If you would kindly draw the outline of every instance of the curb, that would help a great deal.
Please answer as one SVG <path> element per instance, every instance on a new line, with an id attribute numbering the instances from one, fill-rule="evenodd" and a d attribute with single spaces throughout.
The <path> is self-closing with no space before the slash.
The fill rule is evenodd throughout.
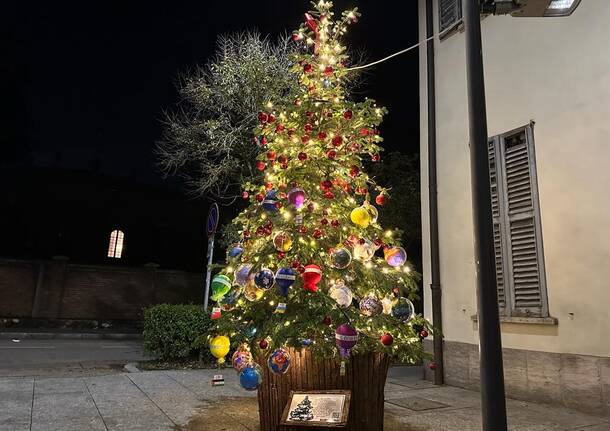
<path id="1" fill-rule="evenodd" d="M 123 367 L 126 372 L 131 373 L 138 373 L 142 371 L 138 368 L 137 367 L 137 363 L 133 362 L 129 363 L 128 363 Z"/>
<path id="2" fill-rule="evenodd" d="M 51 332 L 0 332 L 0 339 L 21 339 L 19 340 L 28 339 L 38 340 L 61 339 L 80 339 L 93 340 L 98 339 L 121 340 L 138 340 L 142 339 L 142 335 L 137 333 L 63 333 L 59 332 L 55 333 Z"/>

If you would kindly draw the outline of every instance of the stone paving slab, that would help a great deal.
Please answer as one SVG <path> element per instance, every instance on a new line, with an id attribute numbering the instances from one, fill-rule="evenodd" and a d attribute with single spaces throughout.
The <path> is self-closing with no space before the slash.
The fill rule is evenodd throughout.
<path id="1" fill-rule="evenodd" d="M 126 430 L 143 431 L 170 429 L 175 423 L 141 390 L 124 374 L 85 378 L 86 384 L 109 431 L 122 431 Z"/>
<path id="2" fill-rule="evenodd" d="M 256 392 L 249 392 L 240 388 L 237 375 L 232 369 L 224 369 L 225 387 L 211 387 L 211 377 L 219 371 L 213 370 L 158 371 L 112 374 L 99 376 L 43 377 L 24 377 L 0 378 L 0 431 L 254 431 L 258 429 L 258 411 Z M 480 393 L 453 387 L 435 387 L 419 380 L 419 374 L 407 369 L 391 371 L 386 388 L 386 431 L 480 431 Z M 555 406 L 508 400 L 509 430 L 514 431 L 610 431 L 610 418 L 581 413 Z"/>
<path id="3" fill-rule="evenodd" d="M 32 407 L 32 400 L 34 385 L 34 378 L 20 378 L 0 378 L 0 430 L 9 430 L 13 431 L 30 430 Z"/>

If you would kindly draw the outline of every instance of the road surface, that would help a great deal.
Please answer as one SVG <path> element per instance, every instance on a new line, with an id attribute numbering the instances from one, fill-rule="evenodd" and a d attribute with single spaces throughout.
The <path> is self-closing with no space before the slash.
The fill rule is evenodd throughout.
<path id="1" fill-rule="evenodd" d="M 104 368 L 112 365 L 116 368 L 125 363 L 138 361 L 144 359 L 144 355 L 141 342 L 136 340 L 105 340 L 56 339 L 40 340 L 26 339 L 20 340 L 0 339 L 0 376 L 19 375 L 31 375 L 36 374 L 36 370 L 61 370 L 68 371 L 82 369 Z"/>

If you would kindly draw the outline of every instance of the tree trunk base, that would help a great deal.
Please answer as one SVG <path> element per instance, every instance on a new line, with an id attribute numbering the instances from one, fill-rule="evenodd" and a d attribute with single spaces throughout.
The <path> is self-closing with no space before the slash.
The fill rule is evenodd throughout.
<path id="1" fill-rule="evenodd" d="M 260 364 L 263 370 L 263 380 L 258 392 L 258 400 L 261 431 L 278 431 L 315 429 L 310 427 L 288 427 L 279 425 L 283 411 L 288 402 L 290 390 L 323 390 L 346 389 L 351 390 L 348 426 L 339 429 L 354 431 L 383 431 L 384 407 L 384 389 L 389 363 L 389 356 L 382 353 L 370 353 L 351 357 L 346 366 L 345 376 L 340 376 L 340 362 L 334 359 L 325 359 L 315 358 L 308 349 L 288 349 L 292 359 L 291 365 L 286 374 L 279 376 L 272 373 L 266 363 L 266 358 L 260 358 Z"/>

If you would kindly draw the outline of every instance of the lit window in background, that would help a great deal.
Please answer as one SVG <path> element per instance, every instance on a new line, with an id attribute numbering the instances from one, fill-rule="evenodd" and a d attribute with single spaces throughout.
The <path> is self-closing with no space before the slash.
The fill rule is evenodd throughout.
<path id="1" fill-rule="evenodd" d="M 124 233 L 119 230 L 113 230 L 110 235 L 110 241 L 108 251 L 108 257 L 120 259 L 122 254 L 124 238 Z"/>

